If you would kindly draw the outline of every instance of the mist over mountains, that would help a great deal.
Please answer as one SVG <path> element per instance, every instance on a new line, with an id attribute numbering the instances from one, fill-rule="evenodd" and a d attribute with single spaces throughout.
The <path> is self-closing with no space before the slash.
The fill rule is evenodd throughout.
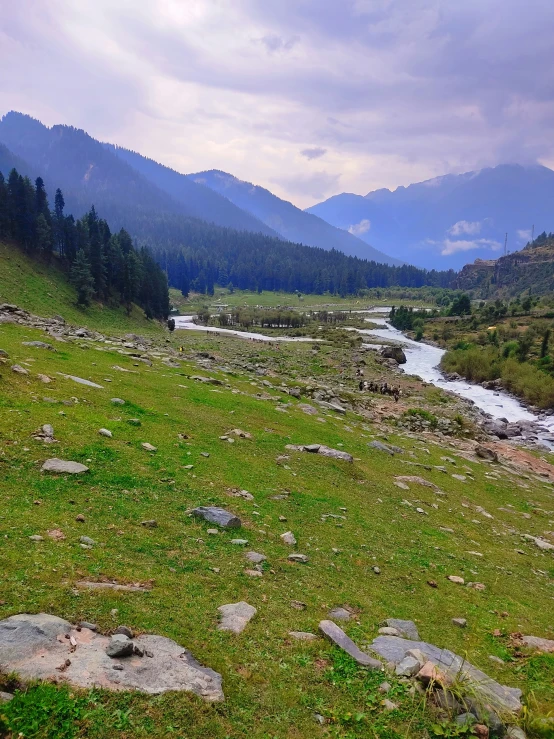
<path id="1" fill-rule="evenodd" d="M 552 230 L 554 219 L 554 171 L 540 165 L 526 166 L 508 164 L 458 175 L 447 175 L 393 190 L 379 189 L 362 196 L 343 192 L 307 210 L 395 257 L 423 267 L 439 269 L 459 268 L 477 258 L 496 259 L 503 253 L 505 234 L 508 233 L 508 251 L 520 250 L 530 240 L 533 226 L 535 234 Z"/>

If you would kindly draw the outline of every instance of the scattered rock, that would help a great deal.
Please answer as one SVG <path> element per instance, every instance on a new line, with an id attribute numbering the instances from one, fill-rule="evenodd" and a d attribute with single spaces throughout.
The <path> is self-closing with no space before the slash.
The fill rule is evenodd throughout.
<path id="1" fill-rule="evenodd" d="M 112 404 L 119 405 L 124 405 L 125 403 L 126 402 L 122 399 L 118 398 L 112 398 L 111 401 Z"/>
<path id="2" fill-rule="evenodd" d="M 388 693 L 391 689 L 392 686 L 386 680 L 379 685 L 378 690 L 380 693 L 384 693 L 384 694 Z"/>
<path id="3" fill-rule="evenodd" d="M 247 576 L 254 577 L 261 577 L 263 576 L 263 572 L 261 570 L 253 569 L 245 569 L 244 572 Z"/>
<path id="4" fill-rule="evenodd" d="M 0 691 L 0 703 L 4 703 L 8 702 L 13 699 L 14 695 L 3 691 Z"/>
<path id="5" fill-rule="evenodd" d="M 49 537 L 56 541 L 62 541 L 66 539 L 66 537 L 64 533 L 59 529 L 51 529 L 53 530 L 48 530 L 47 533 Z"/>
<path id="6" fill-rule="evenodd" d="M 158 524 L 156 520 L 152 519 L 153 520 L 145 520 L 141 522 L 141 526 L 148 528 L 157 528 Z"/>
<path id="7" fill-rule="evenodd" d="M 231 544 L 240 546 L 244 546 L 248 544 L 248 540 L 239 538 L 235 539 L 233 539 L 231 540 Z"/>
<path id="8" fill-rule="evenodd" d="M 66 379 L 69 379 L 79 384 L 98 389 L 103 389 L 103 386 L 88 380 L 72 375 L 68 375 L 58 372 L 58 374 Z"/>
<path id="9" fill-rule="evenodd" d="M 378 629 L 378 633 L 381 635 L 396 636 L 400 636 L 400 632 L 396 629 L 391 627 L 382 627 Z"/>
<path id="10" fill-rule="evenodd" d="M 385 452 L 392 456 L 403 453 L 403 449 L 399 447 L 392 445 L 388 445 L 376 440 L 368 443 L 368 447 L 381 451 Z"/>
<path id="11" fill-rule="evenodd" d="M 398 364 L 402 364 L 406 363 L 407 359 L 405 354 L 401 347 L 397 346 L 387 346 L 382 348 L 381 353 L 381 357 L 389 359 L 394 359 Z"/>
<path id="12" fill-rule="evenodd" d="M 77 522 L 84 523 L 85 521 L 86 520 L 84 515 L 82 514 L 78 514 L 75 519 Z"/>
<path id="13" fill-rule="evenodd" d="M 237 516 L 222 508 L 216 507 L 206 507 L 202 506 L 194 509 L 191 514 L 196 517 L 201 518 L 206 521 L 217 525 L 223 528 L 237 528 L 241 527 L 241 521 Z"/>
<path id="14" fill-rule="evenodd" d="M 78 628 L 83 628 L 88 629 L 92 631 L 97 631 L 98 627 L 96 624 L 89 622 L 83 621 L 78 624 Z"/>
<path id="15" fill-rule="evenodd" d="M 151 452 L 156 452 L 158 448 L 154 446 L 149 443 L 145 442 L 143 442 L 142 444 L 141 442 L 141 447 L 145 450 Z"/>
<path id="16" fill-rule="evenodd" d="M 96 545 L 96 541 L 91 538 L 87 536 L 81 536 L 79 540 L 81 544 L 91 547 L 95 545 Z"/>
<path id="17" fill-rule="evenodd" d="M 16 364 L 11 367 L 11 368 L 13 372 L 22 375 L 28 375 L 29 371 L 21 366 L 17 364 Z"/>
<path id="18" fill-rule="evenodd" d="M 440 489 L 437 485 L 418 476 L 396 476 L 394 480 L 402 482 L 417 484 L 424 487 L 427 487 L 437 492 L 440 492 Z"/>
<path id="19" fill-rule="evenodd" d="M 515 726 L 510 726 L 507 730 L 505 739 L 527 739 L 525 732 L 519 727 Z"/>
<path id="20" fill-rule="evenodd" d="M 246 553 L 246 558 L 251 562 L 255 564 L 259 564 L 267 559 L 266 556 L 260 553 L 253 551 L 251 551 Z"/>
<path id="21" fill-rule="evenodd" d="M 411 656 L 405 656 L 396 666 L 395 672 L 397 676 L 412 677 L 420 671 L 421 667 L 419 660 Z"/>
<path id="22" fill-rule="evenodd" d="M 475 449 L 475 454 L 479 457 L 491 461 L 498 462 L 498 455 L 496 451 L 490 448 L 483 445 L 478 445 Z"/>
<path id="23" fill-rule="evenodd" d="M 136 418 L 129 418 L 131 419 L 127 419 L 127 423 L 130 425 L 134 426 L 139 427 L 142 425 L 141 422 L 141 420 Z"/>
<path id="24" fill-rule="evenodd" d="M 324 620 L 319 623 L 319 629 L 325 637 L 345 651 L 359 664 L 374 669 L 382 670 L 383 668 L 380 662 L 372 658 L 368 655 L 360 650 L 352 640 L 346 635 L 344 631 L 333 622 L 329 620 Z"/>
<path id="25" fill-rule="evenodd" d="M 76 581 L 76 586 L 83 589 L 94 590 L 111 590 L 125 592 L 149 592 L 152 586 L 142 585 L 122 584 L 110 582 L 80 581 Z"/>
<path id="26" fill-rule="evenodd" d="M 257 609 L 245 602 L 242 601 L 237 603 L 224 605 L 218 608 L 221 615 L 221 620 L 218 629 L 224 631 L 229 631 L 236 634 L 241 633 L 257 612 Z"/>
<path id="27" fill-rule="evenodd" d="M 217 535 L 219 534 L 219 530 L 217 529 L 210 528 L 205 532 L 209 535 Z"/>
<path id="28" fill-rule="evenodd" d="M 385 622 L 387 626 L 396 629 L 402 637 L 416 641 L 420 639 L 417 627 L 413 621 L 393 618 L 388 618 Z"/>
<path id="29" fill-rule="evenodd" d="M 347 621 L 351 619 L 351 613 L 346 609 L 342 607 L 336 607 L 329 612 L 329 616 L 331 619 Z"/>
<path id="30" fill-rule="evenodd" d="M 521 640 L 525 645 L 534 649 L 541 652 L 550 653 L 554 653 L 554 640 L 539 637 L 531 636 L 522 636 Z"/>
<path id="31" fill-rule="evenodd" d="M 39 535 L 32 535 L 28 537 L 30 540 L 35 542 L 44 541 L 44 537 L 43 537 Z"/>
<path id="32" fill-rule="evenodd" d="M 452 624 L 462 628 L 465 628 L 467 625 L 467 620 L 464 618 L 452 618 Z"/>
<path id="33" fill-rule="evenodd" d="M 43 383 L 48 384 L 52 382 L 51 378 L 44 374 L 41 373 L 37 374 L 37 379 Z"/>
<path id="34" fill-rule="evenodd" d="M 133 644 L 151 657 L 143 660 L 135 654 L 126 657 L 124 671 L 113 671 L 113 660 L 106 654 L 106 649 L 115 637 L 108 638 L 84 627 L 75 628 L 65 620 L 48 614 L 21 614 L 0 621 L 0 662 L 8 672 L 15 672 L 24 680 L 40 680 L 66 683 L 84 689 L 100 687 L 110 691 L 136 690 L 148 694 L 159 694 L 169 691 L 190 691 L 209 701 L 224 701 L 221 675 L 200 665 L 187 650 L 175 642 L 162 636 L 144 635 L 137 638 Z M 65 665 L 62 673 L 57 669 L 61 664 Z M 64 638 L 69 633 L 70 639 Z"/>
<path id="35" fill-rule="evenodd" d="M 450 575 L 446 578 L 450 581 L 454 583 L 464 585 L 465 583 L 464 578 L 458 576 L 452 575 Z"/>
<path id="36" fill-rule="evenodd" d="M 306 555 L 298 553 L 288 554 L 288 560 L 294 562 L 302 563 L 306 564 L 309 560 L 309 559 Z"/>
<path id="37" fill-rule="evenodd" d="M 132 630 L 128 627 L 124 625 L 120 625 L 115 629 L 114 634 L 121 634 L 126 636 L 130 639 L 132 639 L 134 635 Z"/>
<path id="38" fill-rule="evenodd" d="M 294 535 L 291 531 L 289 531 L 280 535 L 280 539 L 286 544 L 290 546 L 294 546 L 298 543 Z"/>
<path id="39" fill-rule="evenodd" d="M 113 435 L 112 432 L 107 429 L 103 428 L 102 428 L 97 432 L 102 436 L 103 436 L 107 438 L 112 438 Z"/>
<path id="40" fill-rule="evenodd" d="M 106 649 L 106 653 L 109 657 L 114 658 L 127 657 L 133 655 L 133 642 L 127 635 L 120 633 L 116 633 L 111 637 Z"/>
<path id="41" fill-rule="evenodd" d="M 89 468 L 82 464 L 77 462 L 64 460 L 53 458 L 45 461 L 41 469 L 43 472 L 47 472 L 55 474 L 81 474 L 89 471 Z"/>
<path id="42" fill-rule="evenodd" d="M 286 445 L 286 450 L 306 452 L 343 460 L 349 462 L 353 462 L 353 456 L 344 451 L 333 449 L 324 445 L 314 444 L 307 445 Z"/>
<path id="43" fill-rule="evenodd" d="M 308 632 L 294 631 L 290 631 L 288 635 L 297 640 L 302 641 L 313 641 L 319 638 L 315 634 Z"/>
<path id="44" fill-rule="evenodd" d="M 46 349 L 50 351 L 56 351 L 54 347 L 47 343 L 40 341 L 26 341 L 22 342 L 23 346 Z"/>

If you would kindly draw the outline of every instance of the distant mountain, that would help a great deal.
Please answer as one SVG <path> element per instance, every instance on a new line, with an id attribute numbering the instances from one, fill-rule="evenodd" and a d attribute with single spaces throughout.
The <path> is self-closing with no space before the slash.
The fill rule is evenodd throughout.
<path id="1" fill-rule="evenodd" d="M 340 194 L 310 208 L 306 212 L 319 216 L 333 225 L 356 234 L 359 238 L 396 257 L 425 267 L 438 269 L 459 268 L 475 257 L 489 259 L 498 257 L 503 251 L 505 236 L 508 232 L 508 250 L 522 249 L 530 238 L 533 225 L 536 233 L 551 230 L 554 225 L 554 171 L 540 165 L 528 166 L 509 164 L 458 175 L 447 175 L 393 190 L 380 189 L 363 196 L 352 194 Z"/>
<path id="2" fill-rule="evenodd" d="M 13 168 L 17 169 L 21 173 L 26 173 L 28 176 L 33 177 L 32 168 L 26 162 L 11 151 L 4 145 L 0 143 L 0 170 L 6 179 Z"/>
<path id="3" fill-rule="evenodd" d="M 328 249 L 336 249 L 350 255 L 393 265 L 397 265 L 406 260 L 395 259 L 365 243 L 355 236 L 331 225 L 321 218 L 301 210 L 289 202 L 279 198 L 266 189 L 238 179 L 232 175 L 216 170 L 212 170 L 188 175 L 196 184 L 205 186 L 224 196 L 241 209 L 250 213 L 275 231 L 283 238 L 290 241 Z"/>

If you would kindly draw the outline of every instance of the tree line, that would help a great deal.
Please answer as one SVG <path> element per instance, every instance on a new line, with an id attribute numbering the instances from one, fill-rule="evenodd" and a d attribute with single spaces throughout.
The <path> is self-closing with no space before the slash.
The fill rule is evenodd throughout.
<path id="1" fill-rule="evenodd" d="M 122 228 L 116 233 L 112 233 L 107 222 L 99 217 L 94 207 L 78 220 L 64 212 L 65 203 L 62 191 L 58 188 L 55 193 L 54 210 L 50 209 L 43 179 L 39 177 L 33 182 L 12 169 L 6 180 L 0 171 L 0 239 L 14 241 L 32 256 L 49 262 L 54 258 L 64 268 L 76 290 L 78 303 L 85 306 L 93 299 L 124 305 L 129 313 L 134 302 L 142 307 L 148 318 L 166 319 L 169 312 L 168 285 L 166 275 L 146 247 L 135 248 L 131 236 Z"/>
<path id="2" fill-rule="evenodd" d="M 298 292 L 309 294 L 322 294 L 326 292 L 343 296 L 358 294 L 369 288 L 399 286 L 414 288 L 425 286 L 448 288 L 456 276 L 453 270 L 445 271 L 427 270 L 408 265 L 392 266 L 345 255 L 341 252 L 286 242 L 259 234 L 226 230 L 226 238 L 210 240 L 209 246 L 201 243 L 194 247 L 188 245 L 175 248 L 152 247 L 153 256 L 166 272 L 171 286 L 180 289 L 185 297 L 191 291 L 212 295 L 216 284 L 244 290 Z"/>

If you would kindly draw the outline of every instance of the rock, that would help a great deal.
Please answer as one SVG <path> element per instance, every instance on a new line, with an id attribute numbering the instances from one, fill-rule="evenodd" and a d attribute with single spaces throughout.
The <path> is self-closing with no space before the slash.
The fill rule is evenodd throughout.
<path id="1" fill-rule="evenodd" d="M 351 613 L 346 609 L 342 607 L 336 607 L 329 612 L 329 616 L 331 619 L 347 621 L 351 619 Z"/>
<path id="2" fill-rule="evenodd" d="M 221 615 L 221 620 L 218 629 L 222 631 L 229 631 L 236 634 L 241 633 L 257 612 L 257 609 L 245 602 L 242 601 L 237 603 L 224 605 L 218 608 Z"/>
<path id="3" fill-rule="evenodd" d="M 298 553 L 293 553 L 288 555 L 288 560 L 294 562 L 302 563 L 306 564 L 309 560 L 309 559 L 306 555 Z"/>
<path id="4" fill-rule="evenodd" d="M 384 694 L 388 693 L 391 689 L 392 686 L 386 680 L 379 685 L 378 690 L 380 693 L 384 693 Z"/>
<path id="5" fill-rule="evenodd" d="M 54 436 L 54 430 L 52 425 L 50 424 L 44 424 L 42 427 L 42 432 L 45 436 L 49 438 L 53 438 Z"/>
<path id="6" fill-rule="evenodd" d="M 7 352 L 4 350 L 0 349 L 0 358 L 5 359 L 3 358 L 8 358 L 9 356 L 8 352 Z"/>
<path id="7" fill-rule="evenodd" d="M 371 448 L 388 453 L 392 456 L 396 453 L 400 454 L 403 453 L 403 449 L 399 447 L 392 445 L 387 445 L 376 440 L 368 443 L 368 447 Z"/>
<path id="8" fill-rule="evenodd" d="M 158 524 L 156 520 L 152 519 L 153 520 L 145 520 L 141 522 L 141 526 L 148 528 L 157 528 Z"/>
<path id="9" fill-rule="evenodd" d="M 209 535 L 217 535 L 219 534 L 219 530 L 217 529 L 210 528 L 205 532 Z"/>
<path id="10" fill-rule="evenodd" d="M 554 653 L 554 640 L 532 636 L 522 636 L 521 641 L 527 646 L 538 651 L 546 653 Z"/>
<path id="11" fill-rule="evenodd" d="M 88 380 L 72 375 L 68 375 L 58 372 L 58 374 L 66 379 L 69 379 L 77 383 L 90 387 L 99 389 L 103 389 L 103 386 Z"/>
<path id="12" fill-rule="evenodd" d="M 421 667 L 420 662 L 415 658 L 411 656 L 405 656 L 396 666 L 395 672 L 397 676 L 412 677 L 420 671 Z"/>
<path id="13" fill-rule="evenodd" d="M 121 634 L 126 636 L 130 639 L 132 639 L 134 635 L 131 629 L 128 627 L 124 625 L 120 625 L 115 629 L 114 634 Z"/>
<path id="14" fill-rule="evenodd" d="M 106 649 L 106 653 L 109 657 L 114 658 L 127 657 L 133 655 L 133 643 L 127 635 L 120 633 L 116 633 L 111 637 Z"/>
<path id="15" fill-rule="evenodd" d="M 297 405 L 297 408 L 303 411 L 305 414 L 310 415 L 318 415 L 319 411 L 314 407 L 308 404 L 307 404 L 302 403 Z"/>
<path id="16" fill-rule="evenodd" d="M 382 670 L 383 668 L 380 662 L 372 658 L 368 655 L 360 650 L 352 640 L 333 622 L 329 620 L 324 620 L 319 623 L 319 629 L 326 638 L 349 654 L 358 664 L 375 669 Z"/>
<path id="17" fill-rule="evenodd" d="M 453 618 L 451 623 L 459 627 L 464 628 L 467 626 L 467 620 L 464 618 Z"/>
<path id="18" fill-rule="evenodd" d="M 474 715 L 468 712 L 465 712 L 455 717 L 455 723 L 459 726 L 467 726 L 467 725 L 471 726 L 476 723 L 476 719 Z"/>
<path id="19" fill-rule="evenodd" d="M 505 439 L 509 437 L 508 436 L 505 425 L 495 422 L 490 421 L 483 424 L 483 429 L 489 434 L 497 437 L 501 439 Z"/>
<path id="20" fill-rule="evenodd" d="M 13 372 L 22 375 L 28 375 L 29 371 L 21 366 L 17 364 L 16 364 L 11 367 L 12 371 Z"/>
<path id="21" fill-rule="evenodd" d="M 246 558 L 251 562 L 255 564 L 259 564 L 267 559 L 266 556 L 260 553 L 253 551 L 251 551 L 246 553 Z"/>
<path id="22" fill-rule="evenodd" d="M 43 537 L 39 535 L 32 535 L 28 537 L 30 540 L 35 542 L 44 541 L 44 537 Z"/>
<path id="23" fill-rule="evenodd" d="M 280 539 L 286 544 L 290 546 L 294 546 L 298 543 L 294 535 L 291 531 L 289 531 L 280 535 Z"/>
<path id="24" fill-rule="evenodd" d="M 118 398 L 111 398 L 111 403 L 117 405 L 124 405 L 125 403 L 126 402 L 122 399 Z"/>
<path id="25" fill-rule="evenodd" d="M 398 364 L 402 364 L 406 363 L 407 359 L 405 354 L 401 347 L 397 346 L 389 346 L 387 347 L 383 347 L 381 351 L 381 356 L 385 358 L 394 359 Z"/>
<path id="26" fill-rule="evenodd" d="M 464 578 L 458 576 L 452 575 L 450 575 L 446 578 L 450 581 L 454 583 L 464 585 L 465 583 Z"/>
<path id="27" fill-rule="evenodd" d="M 391 627 L 382 627 L 378 629 L 378 633 L 381 635 L 394 636 L 400 636 L 400 632 L 396 629 Z"/>
<path id="28" fill-rule="evenodd" d="M 57 529 L 48 530 L 47 533 L 50 538 L 56 541 L 62 541 L 66 539 L 65 535 L 61 529 L 55 528 Z"/>
<path id="29" fill-rule="evenodd" d="M 78 514 L 75 519 L 77 522 L 84 523 L 85 521 L 86 520 L 84 515 L 82 514 Z"/>
<path id="30" fill-rule="evenodd" d="M 52 381 L 50 377 L 44 374 L 39 373 L 38 375 L 37 373 L 37 379 L 41 381 L 42 383 L 47 384 L 51 383 Z"/>
<path id="31" fill-rule="evenodd" d="M 509 726 L 506 731 L 505 739 L 527 739 L 525 732 L 520 727 L 516 726 Z"/>
<path id="32" fill-rule="evenodd" d="M 372 569 L 375 574 L 379 575 L 381 572 L 380 568 L 377 566 L 373 566 Z"/>
<path id="33" fill-rule="evenodd" d="M 26 341 L 22 342 L 23 346 L 46 349 L 50 351 L 56 351 L 54 347 L 47 343 L 40 341 Z"/>
<path id="34" fill-rule="evenodd" d="M 217 525 L 223 528 L 237 528 L 241 527 L 241 521 L 237 516 L 222 508 L 216 507 L 205 507 L 201 506 L 193 510 L 192 513 L 195 517 L 201 518 L 206 521 Z"/>
<path id="35" fill-rule="evenodd" d="M 232 434 L 240 438 L 251 439 L 252 439 L 252 435 L 249 433 L 242 430 L 238 428 L 235 428 L 228 432 L 228 436 Z"/>
<path id="36" fill-rule="evenodd" d="M 465 475 L 457 474 L 451 474 L 452 478 L 462 482 L 464 482 L 468 479 L 467 478 Z"/>
<path id="37" fill-rule="evenodd" d="M 142 444 L 141 442 L 141 447 L 145 450 L 151 452 L 156 452 L 158 448 L 154 446 L 149 443 L 145 442 L 143 442 Z"/>
<path id="38" fill-rule="evenodd" d="M 132 585 L 109 582 L 99 582 L 82 580 L 75 583 L 77 587 L 90 590 L 111 590 L 125 592 L 148 592 L 151 590 L 151 586 L 145 585 Z"/>
<path id="39" fill-rule="evenodd" d="M 424 487 L 430 488 L 436 492 L 440 492 L 440 489 L 437 485 L 418 476 L 396 476 L 394 480 L 402 482 L 417 484 Z"/>
<path id="40" fill-rule="evenodd" d="M 47 472 L 55 474 L 81 474 L 89 471 L 89 468 L 82 464 L 77 462 L 64 460 L 53 458 L 45 461 L 41 468 L 42 472 Z"/>
<path id="41" fill-rule="evenodd" d="M 0 691 L 0 703 L 4 703 L 8 702 L 13 699 L 14 695 L 3 691 Z"/>
<path id="42" fill-rule="evenodd" d="M 81 543 L 91 547 L 95 545 L 96 545 L 96 541 L 91 538 L 87 536 L 81 536 L 79 540 L 80 542 Z"/>
<path id="43" fill-rule="evenodd" d="M 481 739 L 488 739 L 489 735 L 489 729 L 487 725 L 481 724 L 475 724 L 473 727 L 473 733 Z"/>
<path id="44" fill-rule="evenodd" d="M 231 544 L 240 546 L 244 546 L 248 544 L 248 540 L 239 538 L 235 539 L 233 539 L 231 540 Z"/>
<path id="45" fill-rule="evenodd" d="M 107 429 L 103 428 L 102 428 L 98 430 L 99 435 L 103 436 L 107 438 L 112 438 L 113 435 L 112 432 Z"/>
<path id="46" fill-rule="evenodd" d="M 96 624 L 89 622 L 83 621 L 78 624 L 78 628 L 83 628 L 88 629 L 92 631 L 97 631 L 98 627 Z"/>
<path id="47" fill-rule="evenodd" d="M 478 445 L 475 449 L 475 454 L 479 457 L 491 461 L 498 462 L 498 454 L 494 450 L 483 445 Z"/>
<path id="48" fill-rule="evenodd" d="M 127 423 L 130 425 L 138 427 L 142 426 L 141 425 L 141 420 L 136 418 L 129 418 L 131 419 L 127 419 Z"/>
<path id="49" fill-rule="evenodd" d="M 318 453 L 321 445 L 317 444 L 312 444 L 308 445 L 304 445 L 304 451 L 311 453 Z"/>
<path id="50" fill-rule="evenodd" d="M 398 705 L 392 701 L 388 699 L 383 699 L 382 704 L 383 708 L 387 711 L 392 711 L 397 709 Z"/>
<path id="51" fill-rule="evenodd" d="M 346 452 L 334 449 L 321 445 L 318 450 L 318 454 L 324 456 L 342 460 L 352 463 L 353 461 L 353 456 Z"/>
<path id="52" fill-rule="evenodd" d="M 253 569 L 245 569 L 244 572 L 247 576 L 254 577 L 261 577 L 263 576 L 263 572 L 261 570 Z"/>
<path id="53" fill-rule="evenodd" d="M 113 691 L 134 690 L 153 695 L 164 693 L 168 691 L 190 691 L 209 701 L 224 701 L 221 675 L 200 665 L 187 650 L 175 642 L 162 636 L 144 635 L 137 638 L 134 644 L 153 656 L 145 660 L 133 655 L 126 658 L 124 671 L 114 672 L 112 659 L 106 654 L 106 648 L 111 640 L 86 628 L 76 629 L 67 621 L 48 614 L 21 614 L 0 621 L 0 662 L 7 671 L 17 673 L 21 679 L 59 682 L 85 689 L 101 687 Z M 56 668 L 70 659 L 70 663 L 61 673 Z M 74 648 L 69 639 L 64 638 L 69 633 L 76 643 Z"/>
<path id="54" fill-rule="evenodd" d="M 425 642 L 412 641 L 396 637 L 379 636 L 372 642 L 371 649 L 388 661 L 399 664 L 410 650 L 419 649 L 428 660 L 417 677 L 428 681 L 434 679 L 445 684 L 453 681 L 458 685 L 467 685 L 469 696 L 473 702 L 472 707 L 478 718 L 493 710 L 501 714 L 517 714 L 521 710 L 520 689 L 502 686 L 466 660 L 450 651 Z"/>
<path id="55" fill-rule="evenodd" d="M 385 620 L 386 626 L 396 629 L 402 637 L 417 641 L 420 639 L 417 627 L 413 621 L 391 618 Z"/>
<path id="56" fill-rule="evenodd" d="M 297 640 L 302 641 L 313 641 L 319 638 L 315 634 L 308 632 L 290 631 L 288 635 Z"/>

